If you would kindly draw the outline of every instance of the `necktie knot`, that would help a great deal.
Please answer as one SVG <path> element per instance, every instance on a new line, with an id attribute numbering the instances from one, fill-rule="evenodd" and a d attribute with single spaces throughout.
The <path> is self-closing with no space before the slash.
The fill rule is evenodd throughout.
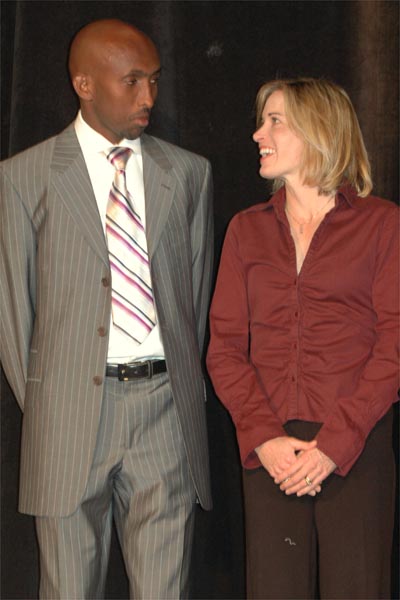
<path id="1" fill-rule="evenodd" d="M 116 169 L 120 171 L 124 171 L 126 167 L 126 164 L 130 157 L 133 151 L 129 148 L 116 146 L 118 147 L 113 147 L 107 155 L 107 158 Z"/>

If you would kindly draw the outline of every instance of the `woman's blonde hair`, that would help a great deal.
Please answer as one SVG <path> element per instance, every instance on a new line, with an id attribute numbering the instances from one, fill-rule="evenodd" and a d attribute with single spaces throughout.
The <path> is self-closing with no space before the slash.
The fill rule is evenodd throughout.
<path id="1" fill-rule="evenodd" d="M 279 89 L 283 92 L 286 114 L 289 126 L 303 140 L 305 147 L 302 169 L 305 185 L 318 186 L 320 194 L 331 194 L 342 184 L 347 181 L 357 190 L 359 196 L 364 197 L 370 193 L 372 185 L 370 164 L 355 110 L 346 92 L 336 84 L 322 79 L 300 78 L 275 80 L 265 83 L 258 92 L 256 99 L 257 127 L 261 126 L 264 107 L 270 95 Z M 283 185 L 283 180 L 277 179 L 273 182 L 275 191 Z"/>

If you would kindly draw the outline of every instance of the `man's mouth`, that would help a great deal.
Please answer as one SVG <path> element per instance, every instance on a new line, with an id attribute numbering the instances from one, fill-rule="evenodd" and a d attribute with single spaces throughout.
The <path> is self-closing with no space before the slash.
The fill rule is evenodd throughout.
<path id="1" fill-rule="evenodd" d="M 133 121 L 138 122 L 141 124 L 147 125 L 149 123 L 150 115 L 150 111 L 145 111 L 140 113 L 139 113 L 132 116 L 131 119 Z"/>

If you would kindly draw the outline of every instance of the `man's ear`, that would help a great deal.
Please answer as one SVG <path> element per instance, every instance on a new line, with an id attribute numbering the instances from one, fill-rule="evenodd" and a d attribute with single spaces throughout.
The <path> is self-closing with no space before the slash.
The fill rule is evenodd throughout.
<path id="1" fill-rule="evenodd" d="M 76 93 L 80 99 L 87 101 L 91 101 L 93 98 L 93 88 L 91 76 L 79 73 L 74 76 L 72 80 L 72 84 Z"/>

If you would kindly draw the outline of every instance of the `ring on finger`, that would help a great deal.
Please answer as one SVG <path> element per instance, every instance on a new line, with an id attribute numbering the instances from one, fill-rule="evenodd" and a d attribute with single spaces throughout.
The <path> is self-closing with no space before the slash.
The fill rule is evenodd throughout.
<path id="1" fill-rule="evenodd" d="M 307 486 L 311 486 L 313 482 L 312 481 L 308 476 L 305 477 L 305 481 L 307 485 Z"/>

